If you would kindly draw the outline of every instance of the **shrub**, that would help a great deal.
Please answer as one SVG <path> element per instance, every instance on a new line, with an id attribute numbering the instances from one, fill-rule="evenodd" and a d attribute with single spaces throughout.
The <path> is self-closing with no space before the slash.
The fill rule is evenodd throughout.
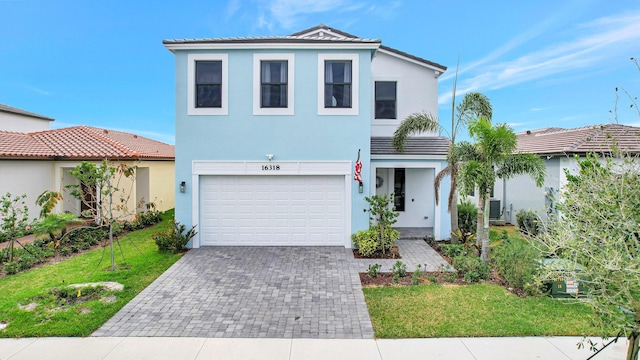
<path id="1" fill-rule="evenodd" d="M 451 258 L 454 258 L 461 255 L 464 255 L 465 251 L 464 245 L 460 244 L 441 244 L 440 247 L 445 255 Z"/>
<path id="2" fill-rule="evenodd" d="M 465 233 L 471 233 L 475 234 L 477 225 L 477 217 L 478 209 L 471 201 L 465 200 L 458 204 L 458 225 L 461 230 Z"/>
<path id="3" fill-rule="evenodd" d="M 538 235 L 541 231 L 540 220 L 536 212 L 529 210 L 521 210 L 516 213 L 516 220 L 518 224 L 520 231 L 525 234 L 532 236 Z"/>
<path id="4" fill-rule="evenodd" d="M 164 230 L 153 234 L 152 237 L 158 246 L 160 251 L 164 251 L 176 253 L 184 251 L 189 240 L 194 237 L 197 233 L 195 230 L 195 225 L 187 231 L 186 229 L 186 225 L 180 223 L 172 219 L 170 227 L 169 227 Z"/>
<path id="5" fill-rule="evenodd" d="M 378 275 L 378 273 L 381 267 L 381 265 L 376 263 L 376 264 L 369 265 L 367 272 L 371 277 L 377 277 Z"/>
<path id="6" fill-rule="evenodd" d="M 358 249 L 361 255 L 367 257 L 372 256 L 376 251 L 385 252 L 391 248 L 400 237 L 400 232 L 390 227 L 385 229 L 384 230 L 384 235 L 382 241 L 378 240 L 380 236 L 378 227 L 373 227 L 368 230 L 359 231 L 351 236 L 352 242 Z"/>
<path id="7" fill-rule="evenodd" d="M 357 247 L 359 251 L 362 256 L 368 257 L 374 254 L 376 250 L 380 247 L 377 239 L 378 235 L 376 229 L 370 229 L 359 231 L 352 235 L 352 243 Z"/>
<path id="8" fill-rule="evenodd" d="M 469 256 L 462 255 L 454 258 L 453 263 L 454 268 L 461 274 L 463 275 L 463 279 L 468 282 L 478 282 L 481 280 L 488 280 L 490 272 L 490 267 L 489 263 L 483 260 L 479 257 L 471 255 Z"/>
<path id="9" fill-rule="evenodd" d="M 406 270 L 407 270 L 406 266 L 403 262 L 398 260 L 392 267 L 392 271 L 395 277 L 396 273 L 399 277 L 406 277 L 407 275 Z"/>
<path id="10" fill-rule="evenodd" d="M 517 239 L 509 239 L 494 249 L 493 254 L 493 263 L 499 273 L 503 276 L 510 287 L 524 290 L 527 285 L 531 285 L 535 282 L 535 278 L 540 266 L 539 260 L 541 255 L 535 248 Z"/>
<path id="11" fill-rule="evenodd" d="M 6 262 L 3 269 L 5 273 L 5 274 L 10 275 L 16 274 L 18 270 L 18 266 L 16 262 L 10 261 L 11 262 Z"/>

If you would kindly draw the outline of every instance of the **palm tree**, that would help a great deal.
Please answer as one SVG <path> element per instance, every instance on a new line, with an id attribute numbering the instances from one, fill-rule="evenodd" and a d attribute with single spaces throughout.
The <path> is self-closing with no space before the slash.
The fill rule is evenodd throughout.
<path id="1" fill-rule="evenodd" d="M 534 154 L 515 153 L 517 146 L 517 137 L 513 130 L 506 124 L 492 125 L 489 119 L 482 117 L 470 120 L 468 124 L 469 132 L 475 143 L 464 141 L 455 146 L 453 150 L 454 157 L 462 162 L 459 171 L 459 178 L 463 190 L 467 193 L 478 188 L 478 209 L 477 242 L 481 247 L 481 256 L 482 260 L 488 260 L 489 250 L 489 198 L 490 190 L 494 187 L 496 178 L 507 179 L 517 175 L 528 174 L 533 178 L 538 187 L 542 186 L 545 176 L 545 168 L 543 160 Z"/>
<path id="2" fill-rule="evenodd" d="M 453 155 L 452 150 L 455 145 L 455 140 L 458 130 L 465 125 L 471 119 L 478 117 L 484 117 L 490 119 L 492 115 L 492 107 L 488 98 L 484 95 L 477 92 L 467 93 L 460 104 L 456 108 L 455 101 L 456 82 L 454 81 L 453 94 L 451 108 L 451 121 L 450 144 L 447 159 L 447 166 L 436 175 L 434 182 L 435 200 L 437 205 L 439 202 L 439 191 L 441 182 L 446 176 L 450 176 L 451 184 L 448 200 L 448 211 L 450 212 L 451 224 L 451 231 L 459 229 L 457 205 L 458 199 L 456 178 L 459 165 L 458 159 Z M 439 123 L 438 118 L 429 114 L 423 113 L 414 113 L 403 120 L 394 133 L 393 144 L 398 151 L 403 151 L 408 137 L 414 134 L 425 132 L 448 132 Z M 451 238 L 452 243 L 458 243 L 459 240 L 452 231 Z"/>

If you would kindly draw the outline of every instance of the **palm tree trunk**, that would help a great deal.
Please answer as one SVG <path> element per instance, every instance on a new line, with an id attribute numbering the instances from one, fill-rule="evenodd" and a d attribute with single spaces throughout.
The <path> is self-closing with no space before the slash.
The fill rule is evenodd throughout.
<path id="1" fill-rule="evenodd" d="M 477 215 L 476 236 L 476 247 L 480 247 L 482 242 L 484 230 L 483 221 L 484 223 L 484 208 L 483 197 L 482 197 L 479 192 L 478 197 L 478 211 Z"/>
<path id="2" fill-rule="evenodd" d="M 450 212 L 450 219 L 452 235 L 451 236 L 451 243 L 454 244 L 460 244 L 460 239 L 452 232 L 459 228 L 458 215 L 458 211 L 457 206 L 458 198 L 457 191 L 455 191 L 452 197 L 452 200 Z"/>
<path id="3" fill-rule="evenodd" d="M 628 351 L 626 359 L 629 360 L 638 360 L 639 352 L 639 347 L 640 333 L 634 332 L 629 337 L 629 342 Z"/>
<path id="4" fill-rule="evenodd" d="M 482 260 L 488 261 L 489 257 L 489 211 L 487 211 L 489 208 L 489 194 L 484 194 L 484 205 L 483 207 L 485 211 L 483 211 L 483 236 L 482 243 L 481 256 Z"/>

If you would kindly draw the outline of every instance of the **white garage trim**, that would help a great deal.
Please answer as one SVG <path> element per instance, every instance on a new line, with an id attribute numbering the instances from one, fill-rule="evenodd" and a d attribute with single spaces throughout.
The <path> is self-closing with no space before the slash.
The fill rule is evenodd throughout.
<path id="1" fill-rule="evenodd" d="M 212 175 L 251 175 L 255 176 L 310 175 L 335 175 L 344 176 L 344 192 L 345 196 L 344 205 L 344 238 L 343 245 L 347 248 L 351 248 L 350 231 L 351 233 L 352 197 L 351 185 L 352 165 L 351 161 L 233 161 L 214 161 L 198 160 L 192 162 L 192 223 L 196 225 L 196 229 L 200 234 L 200 177 Z M 193 240 L 193 247 L 198 248 L 202 245 L 198 234 Z"/>

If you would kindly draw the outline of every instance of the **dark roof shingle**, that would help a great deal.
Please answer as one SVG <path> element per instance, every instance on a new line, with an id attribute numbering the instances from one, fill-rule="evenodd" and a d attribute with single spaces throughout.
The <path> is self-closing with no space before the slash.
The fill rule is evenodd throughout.
<path id="1" fill-rule="evenodd" d="M 5 112 L 10 113 L 27 116 L 41 119 L 50 121 L 54 121 L 54 119 L 52 118 L 41 115 L 31 112 L 10 106 L 2 104 L 0 104 L 0 112 Z"/>
<path id="2" fill-rule="evenodd" d="M 371 137 L 371 155 L 396 155 L 400 156 L 405 155 L 421 155 L 446 156 L 450 142 L 448 138 L 444 137 L 416 137 L 407 139 L 404 152 L 397 151 L 393 146 L 393 137 Z"/>

